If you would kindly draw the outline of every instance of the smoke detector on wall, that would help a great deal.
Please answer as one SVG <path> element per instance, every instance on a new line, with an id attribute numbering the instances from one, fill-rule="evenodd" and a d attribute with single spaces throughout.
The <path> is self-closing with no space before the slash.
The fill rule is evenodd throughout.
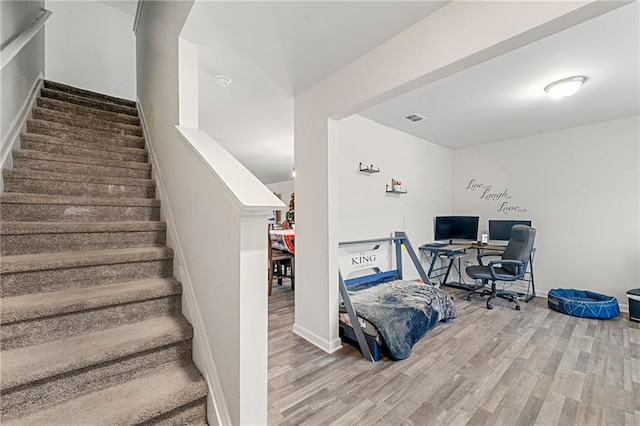
<path id="1" fill-rule="evenodd" d="M 218 86 L 223 88 L 227 87 L 231 84 L 231 80 L 229 77 L 222 75 L 217 75 L 213 78 Z"/>
<path id="2" fill-rule="evenodd" d="M 420 122 L 427 119 L 426 117 L 418 113 L 412 113 L 403 117 L 404 119 L 414 123 Z"/>

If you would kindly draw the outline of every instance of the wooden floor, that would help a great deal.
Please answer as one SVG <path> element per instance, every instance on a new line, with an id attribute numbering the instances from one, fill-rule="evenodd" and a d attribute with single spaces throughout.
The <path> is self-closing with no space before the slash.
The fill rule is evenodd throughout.
<path id="1" fill-rule="evenodd" d="M 588 425 L 640 425 L 640 330 L 637 323 L 619 319 L 606 321 L 581 319 L 560 314 L 547 308 L 545 299 L 536 299 L 516 312 L 505 300 L 497 300 L 492 311 L 485 309 L 484 300 L 477 298 L 469 302 L 453 294 L 459 316 L 450 324 L 440 324 L 417 343 L 409 359 L 394 362 L 384 358 L 378 363 L 367 362 L 354 347 L 346 346 L 330 356 L 293 334 L 293 294 L 286 281 L 283 286 L 274 286 L 274 294 L 269 300 L 269 355 L 268 416 L 269 424 L 350 425 Z"/>

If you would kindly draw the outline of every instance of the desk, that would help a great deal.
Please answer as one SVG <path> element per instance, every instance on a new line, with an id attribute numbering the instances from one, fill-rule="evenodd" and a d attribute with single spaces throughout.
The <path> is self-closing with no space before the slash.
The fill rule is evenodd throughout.
<path id="1" fill-rule="evenodd" d="M 469 284 L 465 283 L 462 277 L 461 262 L 461 258 L 467 254 L 467 250 L 472 249 L 477 250 L 479 254 L 486 254 L 485 251 L 490 252 L 494 252 L 496 256 L 500 256 L 507 246 L 475 243 L 450 244 L 442 246 L 438 245 L 426 244 L 419 247 L 420 255 L 429 261 L 429 265 L 428 277 L 437 279 L 441 285 L 468 291 L 473 291 L 482 288 L 483 284 Z M 534 248 L 530 257 L 527 271 L 524 280 L 528 282 L 527 293 L 523 295 L 528 303 L 535 295 L 535 287 L 533 269 L 533 264 L 535 249 Z M 456 269 L 462 282 L 447 282 L 452 268 Z M 437 261 L 439 258 L 443 264 L 437 268 Z"/>
<path id="2" fill-rule="evenodd" d="M 449 286 L 472 291 L 474 286 L 470 286 L 465 283 L 451 283 L 447 281 L 452 268 L 456 268 L 461 278 L 460 262 L 461 258 L 467 254 L 467 249 L 471 248 L 471 244 L 451 244 L 442 246 L 426 244 L 418 248 L 422 257 L 429 261 L 429 269 L 427 274 L 429 278 L 437 279 L 441 285 Z M 439 258 L 441 261 L 441 266 L 436 266 Z M 458 261 L 458 267 L 455 266 L 456 258 Z"/>

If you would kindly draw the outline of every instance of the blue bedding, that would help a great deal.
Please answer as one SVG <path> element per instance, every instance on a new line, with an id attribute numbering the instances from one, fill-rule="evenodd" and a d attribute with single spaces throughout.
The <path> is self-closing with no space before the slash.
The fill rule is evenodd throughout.
<path id="1" fill-rule="evenodd" d="M 429 285 L 413 281 L 397 280 L 376 285 L 366 284 L 353 285 L 348 288 L 351 301 L 358 315 L 374 324 L 383 338 L 392 359 L 399 360 L 407 358 L 416 342 L 441 321 L 456 318 L 457 313 L 451 297 L 442 289 Z"/>

